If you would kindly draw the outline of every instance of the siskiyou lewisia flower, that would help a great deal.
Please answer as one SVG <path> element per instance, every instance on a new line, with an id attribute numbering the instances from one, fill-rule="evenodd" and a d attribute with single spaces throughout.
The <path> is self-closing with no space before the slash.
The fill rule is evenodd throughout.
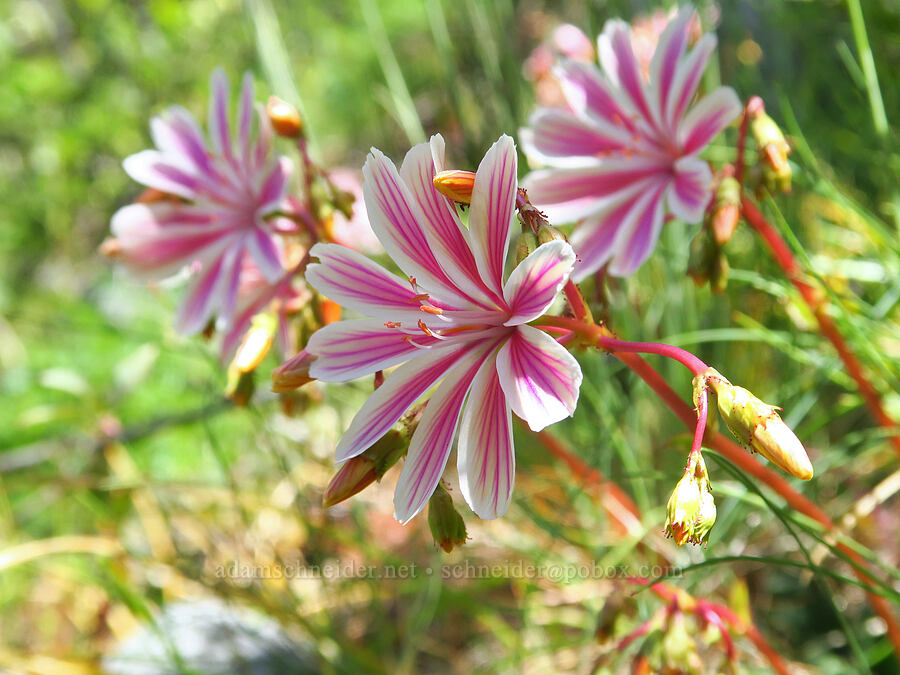
<path id="1" fill-rule="evenodd" d="M 173 106 L 150 120 L 151 133 L 157 149 L 144 150 L 125 159 L 123 168 L 136 181 L 163 194 L 163 198 L 147 203 L 135 203 L 119 209 L 112 218 L 111 229 L 117 239 L 116 256 L 134 269 L 160 279 L 187 267 L 194 275 L 175 323 L 181 333 L 192 334 L 201 331 L 214 316 L 222 327 L 230 326 L 238 307 L 243 272 L 249 261 L 270 284 L 280 283 L 286 274 L 281 243 L 273 228 L 278 218 L 271 218 L 283 205 L 291 166 L 289 160 L 272 153 L 272 129 L 267 117 L 254 110 L 252 78 L 249 74 L 244 77 L 235 134 L 230 127 L 228 112 L 228 83 L 223 70 L 217 69 L 212 75 L 207 140 L 191 114 L 180 106 Z M 259 117 L 258 133 L 253 134 L 254 117 Z"/>
<path id="2" fill-rule="evenodd" d="M 609 263 L 608 272 L 616 276 L 630 276 L 651 255 L 667 213 L 691 224 L 700 221 L 712 194 L 712 173 L 707 163 L 698 156 L 714 137 L 738 116 L 742 105 L 730 87 L 720 87 L 690 106 L 707 62 L 716 45 L 715 35 L 705 34 L 689 52 L 688 44 L 694 10 L 685 6 L 663 32 L 653 56 L 647 79 L 633 50 L 630 26 L 620 20 L 609 20 L 598 40 L 599 68 L 595 64 L 563 59 L 556 68 L 568 106 L 563 108 L 539 107 L 532 115 L 528 125 L 519 135 L 528 157 L 548 166 L 528 174 L 523 182 L 533 203 L 547 213 L 554 224 L 577 223 L 570 238 L 579 260 L 572 276 L 578 282 Z"/>
<path id="3" fill-rule="evenodd" d="M 395 518 L 405 524 L 423 509 L 441 479 L 459 425 L 458 464 L 462 495 L 474 512 L 482 518 L 495 518 L 507 511 L 513 487 L 515 467 L 511 413 L 515 413 L 537 431 L 574 413 L 583 373 L 574 357 L 548 334 L 526 324 L 545 313 L 567 280 L 576 259 L 572 248 L 562 240 L 541 245 L 506 276 L 505 269 L 517 189 L 517 153 L 512 139 L 504 135 L 489 150 L 477 170 L 466 228 L 451 201 L 433 187 L 433 177 L 444 168 L 444 141 L 439 135 L 409 151 L 399 170 L 379 151 L 373 148 L 364 167 L 364 197 L 373 229 L 390 257 L 409 278 L 400 278 L 355 251 L 335 244 L 316 244 L 310 254 L 320 262 L 307 266 L 307 283 L 334 301 L 367 317 L 335 323 L 318 330 L 308 341 L 309 376 L 326 381 L 345 381 L 397 365 L 357 414 L 335 449 L 338 463 L 359 455 L 381 438 L 419 398 L 436 385 L 414 434 L 394 495 Z"/>

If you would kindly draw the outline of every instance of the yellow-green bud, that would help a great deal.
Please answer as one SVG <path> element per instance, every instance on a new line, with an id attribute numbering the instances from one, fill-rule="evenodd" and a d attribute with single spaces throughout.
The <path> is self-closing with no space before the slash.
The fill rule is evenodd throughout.
<path id="1" fill-rule="evenodd" d="M 700 483 L 691 471 L 686 471 L 684 475 L 676 485 L 667 503 L 667 518 L 665 526 L 665 535 L 673 539 L 679 547 L 691 539 L 695 523 L 699 514 L 701 493 Z"/>
<path id="2" fill-rule="evenodd" d="M 273 370 L 271 377 L 273 382 L 272 391 L 276 393 L 284 393 L 298 388 L 314 380 L 309 374 L 309 368 L 316 357 L 303 350 Z"/>
<path id="3" fill-rule="evenodd" d="M 251 320 L 251 326 L 237 350 L 231 366 L 243 373 L 252 372 L 265 357 L 270 350 L 277 327 L 277 319 L 275 315 L 270 313 L 261 313 L 254 316 Z"/>
<path id="4" fill-rule="evenodd" d="M 541 244 L 549 243 L 553 241 L 567 241 L 567 240 L 564 234 L 554 227 L 548 224 L 544 224 L 539 227 L 537 234 L 538 239 Z"/>
<path id="5" fill-rule="evenodd" d="M 719 411 L 733 435 L 746 447 L 750 447 L 784 471 L 803 480 L 810 480 L 813 475 L 813 468 L 805 450 L 793 431 L 783 422 L 777 412 L 777 408 L 763 402 L 745 388 L 734 386 L 713 368 L 705 373 L 709 386 L 716 392 Z"/>
<path id="6" fill-rule="evenodd" d="M 461 516 L 455 508 L 451 497 L 443 485 L 439 483 L 429 502 L 428 523 L 435 542 L 447 553 L 451 552 L 454 547 L 464 545 L 467 537 L 465 524 Z"/>
<path id="7" fill-rule="evenodd" d="M 406 428 L 393 428 L 363 453 L 346 461 L 331 480 L 323 495 L 323 504 L 326 508 L 339 503 L 358 493 L 376 481 L 380 481 L 384 475 L 408 450 L 411 434 Z"/>
<path id="8" fill-rule="evenodd" d="M 699 544 L 707 544 L 709 534 L 716 520 L 717 511 L 714 500 L 708 481 L 701 490 L 700 505 L 696 522 L 692 535 L 692 543 Z"/>
<path id="9" fill-rule="evenodd" d="M 756 142 L 759 153 L 759 162 L 763 169 L 763 179 L 768 189 L 772 191 L 791 192 L 791 168 L 787 158 L 791 150 L 782 132 L 775 121 L 766 114 L 763 102 L 755 96 L 748 104 L 747 109 L 750 116 L 750 128 Z"/>
<path id="10" fill-rule="evenodd" d="M 718 248 L 708 228 L 704 226 L 693 238 L 690 243 L 687 273 L 693 280 L 696 286 L 700 286 L 707 282 L 713 277 Z"/>
<path id="11" fill-rule="evenodd" d="M 520 234 L 518 240 L 516 250 L 516 265 L 520 264 L 523 261 L 533 252 L 537 249 L 540 243 L 537 235 L 530 231 L 525 231 Z"/>
<path id="12" fill-rule="evenodd" d="M 711 218 L 711 229 L 717 245 L 722 246 L 729 241 L 738 224 L 740 216 L 740 194 L 741 186 L 733 176 L 726 176 L 721 179 L 716 192 L 715 204 Z"/>

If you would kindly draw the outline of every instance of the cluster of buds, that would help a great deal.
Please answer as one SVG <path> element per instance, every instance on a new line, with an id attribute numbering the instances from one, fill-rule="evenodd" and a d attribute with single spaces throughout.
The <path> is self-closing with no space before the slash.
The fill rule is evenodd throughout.
<path id="1" fill-rule="evenodd" d="M 757 452 L 784 471 L 799 479 L 808 480 L 813 477 L 813 467 L 802 444 L 794 433 L 783 421 L 778 414 L 779 408 L 765 403 L 744 388 L 733 385 L 715 369 L 711 368 L 694 380 L 695 391 L 705 387 L 714 394 L 718 409 L 728 428 L 739 442 Z"/>
<path id="2" fill-rule="evenodd" d="M 716 520 L 716 509 L 705 463 L 700 452 L 691 452 L 683 476 L 677 484 L 667 503 L 667 517 L 665 527 L 665 535 L 674 540 L 677 545 L 681 546 L 688 542 L 695 544 L 706 544 L 711 530 Z"/>
<path id="3" fill-rule="evenodd" d="M 734 176 L 734 168 L 727 165 L 722 171 L 717 182 L 714 198 L 705 216 L 703 226 L 691 241 L 687 273 L 698 286 L 709 282 L 712 292 L 721 293 L 726 289 L 729 270 L 729 264 L 723 248 L 732 236 L 740 220 L 740 185 Z"/>
<path id="4" fill-rule="evenodd" d="M 598 639 L 607 644 L 607 655 L 620 660 L 632 644 L 640 641 L 640 646 L 632 658 L 630 673 L 699 673 L 711 669 L 717 672 L 737 672 L 740 656 L 736 638 L 743 637 L 754 643 L 776 672 L 786 672 L 782 660 L 771 648 L 747 616 L 724 605 L 691 595 L 684 590 L 659 582 L 649 588 L 665 604 L 619 640 L 611 641 L 615 626 L 623 622 L 630 607 L 615 594 L 610 598 L 611 612 L 605 606 L 600 618 L 605 627 L 598 634 Z M 701 651 L 706 645 L 721 644 L 723 660 L 717 659 L 715 652 Z M 647 579 L 633 578 L 633 583 L 644 584 Z M 720 661 L 718 667 L 711 666 L 716 660 Z"/>
<path id="5" fill-rule="evenodd" d="M 791 191 L 791 181 L 792 173 L 788 158 L 791 151 L 782 131 L 773 119 L 766 114 L 764 105 L 760 97 L 754 97 L 747 103 L 746 112 L 750 121 L 750 130 L 757 145 L 759 156 L 758 168 L 761 174 L 761 183 L 771 192 L 778 192 L 787 193 Z"/>

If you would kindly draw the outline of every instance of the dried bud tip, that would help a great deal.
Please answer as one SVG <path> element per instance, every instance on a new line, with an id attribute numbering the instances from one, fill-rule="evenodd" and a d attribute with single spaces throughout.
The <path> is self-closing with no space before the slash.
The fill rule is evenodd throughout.
<path id="1" fill-rule="evenodd" d="M 271 96 L 268 101 L 266 107 L 266 112 L 274 130 L 280 136 L 288 138 L 297 138 L 301 136 L 303 132 L 303 125 L 302 120 L 296 108 L 289 103 L 275 96 Z"/>
<path id="2" fill-rule="evenodd" d="M 440 171 L 433 179 L 433 185 L 439 192 L 454 201 L 464 204 L 470 204 L 476 176 L 474 172 L 459 170 Z"/>
<path id="3" fill-rule="evenodd" d="M 314 380 L 309 374 L 309 369 L 316 357 L 303 350 L 296 355 L 273 370 L 271 377 L 273 382 L 272 391 L 276 393 L 287 392 L 298 388 Z"/>

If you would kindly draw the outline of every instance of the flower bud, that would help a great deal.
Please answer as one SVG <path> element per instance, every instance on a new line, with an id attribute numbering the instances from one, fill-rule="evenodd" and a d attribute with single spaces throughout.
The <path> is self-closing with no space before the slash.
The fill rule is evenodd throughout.
<path id="1" fill-rule="evenodd" d="M 454 201 L 463 204 L 470 204 L 476 176 L 475 172 L 460 170 L 450 170 L 437 173 L 433 179 L 433 185 L 439 192 Z"/>
<path id="2" fill-rule="evenodd" d="M 791 168 L 787 158 L 791 150 L 782 132 L 773 119 L 766 114 L 763 103 L 757 96 L 748 103 L 747 112 L 750 117 L 750 128 L 756 142 L 759 153 L 759 161 L 763 169 L 763 178 L 767 188 L 771 191 L 790 192 L 791 188 Z"/>
<path id="3" fill-rule="evenodd" d="M 722 178 L 717 189 L 714 208 L 711 219 L 711 227 L 715 241 L 721 247 L 728 242 L 733 234 L 738 224 L 740 216 L 740 185 L 734 177 L 728 176 Z"/>
<path id="4" fill-rule="evenodd" d="M 803 480 L 810 480 L 813 475 L 813 468 L 805 450 L 793 431 L 781 420 L 776 407 L 764 403 L 745 388 L 735 386 L 713 369 L 706 372 L 707 380 L 716 393 L 718 408 L 730 431 L 746 447 L 750 447 L 784 471 Z"/>
<path id="5" fill-rule="evenodd" d="M 268 101 L 266 107 L 266 112 L 274 130 L 280 136 L 288 138 L 297 138 L 301 136 L 303 132 L 303 127 L 302 120 L 296 108 L 289 103 L 275 96 L 271 96 Z"/>
<path id="6" fill-rule="evenodd" d="M 251 325 L 236 353 L 231 366 L 242 373 L 248 373 L 253 371 L 265 357 L 271 347 L 277 326 L 277 319 L 274 315 L 267 313 L 262 313 L 254 316 L 251 321 Z"/>
<path id="7" fill-rule="evenodd" d="M 549 243 L 553 241 L 567 241 L 567 240 L 564 234 L 554 227 L 545 223 L 538 228 L 537 235 L 540 244 Z"/>
<path id="8" fill-rule="evenodd" d="M 715 504 L 713 495 L 708 480 L 701 488 L 700 503 L 699 509 L 692 536 L 692 543 L 705 545 L 708 541 L 709 534 L 716 520 L 717 510 Z"/>
<path id="9" fill-rule="evenodd" d="M 539 240 L 537 235 L 530 231 L 524 231 L 519 236 L 516 251 L 516 266 L 522 262 L 533 252 L 537 249 L 541 242 Z"/>
<path id="10" fill-rule="evenodd" d="M 429 502 L 428 523 L 435 542 L 448 554 L 455 547 L 464 545 L 467 537 L 466 527 L 462 517 L 455 508 L 451 497 L 443 485 L 439 483 Z"/>
<path id="11" fill-rule="evenodd" d="M 699 514 L 701 494 L 700 484 L 693 472 L 688 470 L 677 484 L 670 497 L 667 504 L 667 518 L 665 526 L 665 535 L 673 539 L 679 547 L 691 539 L 695 523 Z"/>
<path id="12" fill-rule="evenodd" d="M 384 475 L 407 451 L 409 443 L 409 434 L 392 429 L 363 453 L 346 461 L 331 480 L 323 495 L 323 506 L 327 508 L 339 503 L 360 492 L 374 482 L 381 479 Z"/>
<path id="13" fill-rule="evenodd" d="M 298 388 L 314 380 L 309 374 L 309 368 L 316 357 L 303 350 L 273 370 L 271 377 L 273 381 L 272 391 L 276 393 L 284 393 Z"/>
<path id="14" fill-rule="evenodd" d="M 693 238 L 690 243 L 687 273 L 697 286 L 701 286 L 709 281 L 714 275 L 718 248 L 707 227 L 704 226 Z"/>
<path id="15" fill-rule="evenodd" d="M 252 372 L 243 372 L 233 367 L 228 367 L 226 385 L 224 395 L 236 405 L 242 407 L 248 404 L 255 390 L 255 384 L 254 377 Z"/>
<path id="16" fill-rule="evenodd" d="M 709 277 L 710 288 L 713 293 L 722 294 L 727 287 L 728 278 L 730 270 L 730 266 L 726 255 L 723 250 L 718 249 L 713 261 L 710 279 Z"/>

